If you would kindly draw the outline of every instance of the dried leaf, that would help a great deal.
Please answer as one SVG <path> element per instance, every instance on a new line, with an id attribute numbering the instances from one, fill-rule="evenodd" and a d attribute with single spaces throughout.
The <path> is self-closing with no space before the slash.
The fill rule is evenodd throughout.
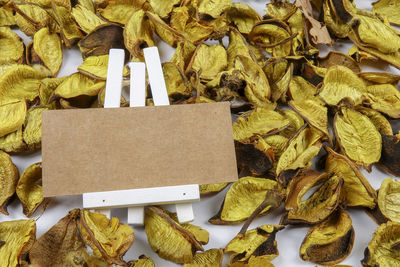
<path id="1" fill-rule="evenodd" d="M 356 107 L 356 110 L 369 118 L 379 132 L 383 135 L 392 135 L 393 131 L 390 122 L 379 112 L 373 109 L 368 108 L 359 106 L 361 107 Z"/>
<path id="2" fill-rule="evenodd" d="M 378 13 L 378 14 L 386 16 L 390 23 L 397 26 L 400 26 L 400 2 L 396 0 L 380 0 L 371 4 L 373 5 L 372 11 Z"/>
<path id="3" fill-rule="evenodd" d="M 22 127 L 23 123 L 24 123 L 27 112 L 27 106 L 25 101 L 20 101 L 6 104 L 0 106 L 0 137 L 4 136 L 17 130 Z"/>
<path id="4" fill-rule="evenodd" d="M 200 78 L 206 80 L 211 80 L 215 78 L 219 72 L 223 71 L 227 66 L 227 53 L 225 49 L 222 45 L 213 45 L 209 46 L 204 44 L 199 45 L 194 53 L 190 63 L 186 71 L 187 72 L 190 70 L 197 72 L 201 71 Z"/>
<path id="5" fill-rule="evenodd" d="M 367 86 L 366 91 L 363 98 L 365 103 L 369 105 L 374 109 L 383 113 L 393 118 L 400 118 L 400 93 L 397 88 L 390 84 L 377 84 L 373 85 Z"/>
<path id="6" fill-rule="evenodd" d="M 96 82 L 92 79 L 82 74 L 78 73 L 75 73 L 71 75 L 64 81 L 55 89 L 53 99 L 62 98 L 67 98 L 67 99 L 85 95 L 86 96 L 93 96 L 98 95 L 99 91 L 105 86 L 105 82 L 103 81 Z"/>
<path id="7" fill-rule="evenodd" d="M 212 267 L 220 267 L 222 266 L 223 254 L 223 250 L 221 249 L 211 249 L 201 253 L 196 253 L 193 259 L 193 262 L 184 264 L 183 267 L 201 267 L 205 266 Z"/>
<path id="8" fill-rule="evenodd" d="M 43 201 L 44 200 L 41 182 L 42 178 L 42 163 L 38 162 L 31 165 L 25 169 L 20 178 L 17 185 L 16 190 L 17 195 L 22 204 L 24 213 L 28 218 L 32 215 Z"/>
<path id="9" fill-rule="evenodd" d="M 231 0 L 216 0 L 218 1 L 212 0 L 202 0 L 198 5 L 198 12 L 201 14 L 205 14 L 210 16 L 214 18 L 218 18 L 221 14 L 222 13 L 230 9 L 231 5 Z"/>
<path id="10" fill-rule="evenodd" d="M 385 218 L 391 221 L 398 223 L 400 222 L 400 218 L 398 209 L 400 206 L 400 182 L 391 178 L 386 178 L 382 183 L 378 193 L 378 201 L 379 209 Z"/>
<path id="11" fill-rule="evenodd" d="M 16 153 L 24 151 L 26 149 L 26 145 L 23 141 L 23 134 L 22 127 L 16 131 L 4 136 L 0 138 L 0 149 L 8 153 Z"/>
<path id="12" fill-rule="evenodd" d="M 255 24 L 261 21 L 260 15 L 252 8 L 248 5 L 244 3 L 238 2 L 233 2 L 231 6 L 227 12 L 227 17 L 229 22 L 233 23 L 241 33 L 246 34 L 250 33 L 251 30 Z"/>
<path id="13" fill-rule="evenodd" d="M 30 109 L 27 114 L 25 123 L 24 124 L 23 138 L 25 143 L 26 143 L 28 150 L 32 151 L 40 148 L 41 146 L 41 139 L 42 135 L 41 132 L 42 112 L 46 110 L 48 110 L 48 108 L 44 108 L 36 107 Z"/>
<path id="14" fill-rule="evenodd" d="M 155 267 L 153 260 L 151 258 L 144 256 L 146 255 L 141 255 L 138 260 L 133 261 L 129 261 L 128 263 L 128 267 Z"/>
<path id="15" fill-rule="evenodd" d="M 11 157 L 6 153 L 0 150 L 0 182 L 1 186 L 0 201 L 0 212 L 8 216 L 7 206 L 8 202 L 14 194 L 16 186 L 18 181 L 19 175 L 18 169 L 12 161 Z"/>
<path id="16" fill-rule="evenodd" d="M 82 64 L 78 67 L 78 71 L 81 73 L 94 79 L 102 80 L 106 80 L 107 76 L 109 55 L 103 55 L 99 56 L 90 56 L 85 59 Z M 129 72 L 127 68 L 125 67 L 124 66 L 123 72 L 123 76 L 128 76 Z"/>
<path id="17" fill-rule="evenodd" d="M 354 59 L 347 55 L 343 53 L 335 51 L 330 51 L 326 56 L 318 59 L 318 65 L 319 67 L 328 68 L 332 66 L 337 66 L 337 65 L 346 67 L 350 69 L 355 73 L 359 73 L 361 72 L 361 68 L 360 67 Z"/>
<path id="18" fill-rule="evenodd" d="M 107 22 L 103 20 L 98 16 L 91 10 L 80 4 L 79 4 L 72 8 L 71 14 L 78 25 L 80 30 L 88 34 L 94 30 L 97 26 L 102 25 L 107 23 Z"/>
<path id="19" fill-rule="evenodd" d="M 131 16 L 136 10 L 144 7 L 145 1 L 143 0 L 118 0 L 114 1 L 105 1 L 105 4 L 102 4 L 101 8 L 97 9 L 100 15 L 104 18 L 111 22 L 115 22 L 123 25 L 127 23 L 128 20 Z"/>
<path id="20" fill-rule="evenodd" d="M 8 27 L 0 27 L 0 46 L 2 50 L 2 52 L 0 56 L 0 61 L 4 62 L 8 61 L 13 62 L 22 63 L 24 59 L 24 45 L 21 38 Z"/>

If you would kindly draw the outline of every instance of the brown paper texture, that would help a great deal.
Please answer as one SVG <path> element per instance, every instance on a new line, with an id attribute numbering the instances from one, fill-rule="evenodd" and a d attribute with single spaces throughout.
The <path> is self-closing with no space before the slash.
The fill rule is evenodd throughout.
<path id="1" fill-rule="evenodd" d="M 221 103 L 180 105 L 149 107 L 94 109 L 56 110 L 43 112 L 42 126 L 43 190 L 45 197 L 80 194 L 88 192 L 93 192 L 192 184 L 202 184 L 230 182 L 238 179 L 229 103 Z"/>

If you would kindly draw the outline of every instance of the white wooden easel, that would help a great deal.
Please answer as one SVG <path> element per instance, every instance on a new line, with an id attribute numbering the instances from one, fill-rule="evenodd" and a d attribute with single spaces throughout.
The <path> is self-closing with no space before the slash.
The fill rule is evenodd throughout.
<path id="1" fill-rule="evenodd" d="M 194 184 L 190 185 L 171 186 L 150 188 L 121 190 L 100 192 L 86 193 L 83 194 L 83 208 L 93 209 L 104 214 L 110 218 L 111 214 L 110 208 L 115 208 L 128 207 L 128 224 L 141 225 L 144 223 L 144 206 L 148 205 L 163 204 L 175 204 L 178 219 L 180 223 L 192 221 L 194 218 L 192 202 L 200 200 L 199 185 Z M 145 78 L 146 67 L 148 73 L 149 81 L 155 106 L 169 105 L 169 101 L 158 51 L 157 47 L 144 48 L 144 53 L 145 63 L 139 62 L 133 62 L 129 63 L 131 73 L 130 88 L 130 107 L 140 107 L 145 106 Z M 123 67 L 125 55 L 123 49 L 110 49 L 105 97 L 104 108 L 119 108 L 121 95 Z"/>

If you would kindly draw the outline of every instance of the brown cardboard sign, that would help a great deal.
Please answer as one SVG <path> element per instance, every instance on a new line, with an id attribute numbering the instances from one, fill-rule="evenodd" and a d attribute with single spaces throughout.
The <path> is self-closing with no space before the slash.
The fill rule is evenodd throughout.
<path id="1" fill-rule="evenodd" d="M 93 109 L 56 110 L 43 112 L 42 123 L 43 192 L 45 197 L 80 194 L 94 192 L 191 184 L 202 184 L 230 182 L 238 179 L 229 102 L 220 103 L 180 105 L 149 107 Z"/>

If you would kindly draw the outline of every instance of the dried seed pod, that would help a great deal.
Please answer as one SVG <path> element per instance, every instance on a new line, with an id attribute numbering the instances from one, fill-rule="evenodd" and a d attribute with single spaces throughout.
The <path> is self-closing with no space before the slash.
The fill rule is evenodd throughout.
<path id="1" fill-rule="evenodd" d="M 28 150 L 33 151 L 40 148 L 41 146 L 41 131 L 42 113 L 43 111 L 48 110 L 48 108 L 44 108 L 36 107 L 30 109 L 27 114 L 26 120 L 24 124 L 23 137 L 25 143 L 26 143 Z"/>
<path id="2" fill-rule="evenodd" d="M 400 200 L 399 196 L 400 188 L 400 182 L 391 178 L 386 178 L 382 183 L 378 193 L 378 201 L 379 209 L 385 218 L 391 221 L 395 222 L 400 223 L 399 209 L 400 205 Z"/>
<path id="3" fill-rule="evenodd" d="M 256 108 L 240 116 L 233 124 L 233 134 L 235 140 L 244 142 L 246 140 L 253 138 L 258 135 L 262 136 L 271 135 L 284 129 L 289 126 L 289 120 L 285 119 L 282 115 L 274 111 L 270 110 L 266 108 Z"/>
<path id="4" fill-rule="evenodd" d="M 185 267 L 201 267 L 205 266 L 212 267 L 220 267 L 222 266 L 223 254 L 223 250 L 221 249 L 211 249 L 201 253 L 196 253 L 191 263 L 186 263 L 182 266 Z"/>
<path id="5" fill-rule="evenodd" d="M 152 248 L 161 258 L 178 263 L 189 263 L 193 261 L 195 251 L 199 250 L 203 251 L 202 245 L 197 240 L 192 233 L 186 230 L 178 223 L 169 216 L 165 211 L 160 208 L 152 206 L 146 209 L 145 224 L 145 229 L 149 243 Z"/>
<path id="6" fill-rule="evenodd" d="M 83 241 L 92 248 L 95 256 L 101 257 L 109 264 L 125 265 L 126 264 L 122 259 L 123 256 L 133 243 L 134 239 L 134 231 L 127 225 L 120 223 L 118 219 L 114 217 L 109 220 L 105 215 L 91 212 L 87 210 L 80 210 L 79 227 L 79 231 Z"/>
<path id="7" fill-rule="evenodd" d="M 253 175 L 262 175 L 272 168 L 272 164 L 274 160 L 273 148 L 266 142 L 260 137 L 259 137 L 251 143 L 243 143 L 239 141 L 235 141 L 235 149 L 236 155 L 237 165 L 241 167 L 248 167 Z"/>
<path id="8" fill-rule="evenodd" d="M 223 203 L 217 215 L 216 215 L 209 219 L 209 222 L 215 224 L 236 224 L 248 219 L 261 203 L 263 203 L 266 198 L 269 191 L 270 191 L 274 194 L 268 194 L 270 204 L 258 214 L 260 215 L 264 215 L 269 211 L 280 206 L 282 199 L 282 189 L 276 181 L 268 179 L 248 176 L 241 178 L 233 183 L 227 192 Z"/>
<path id="9" fill-rule="evenodd" d="M 351 99 L 356 105 L 361 104 L 361 98 L 362 94 L 366 91 L 366 87 L 362 80 L 351 70 L 349 68 L 342 66 L 331 66 L 328 70 L 324 78 L 322 90 L 319 95 L 327 104 L 332 105 L 337 105 L 342 99 L 347 98 Z"/>
<path id="10" fill-rule="evenodd" d="M 35 33 L 33 40 L 33 48 L 38 57 L 40 58 L 43 63 L 51 72 L 54 77 L 57 75 L 61 67 L 63 58 L 63 54 L 61 46 L 61 41 L 56 33 L 50 33 L 48 28 L 43 28 Z"/>
<path id="11" fill-rule="evenodd" d="M 85 59 L 82 64 L 78 67 L 78 71 L 83 74 L 91 78 L 99 80 L 106 80 L 107 76 L 108 64 L 109 55 L 101 55 L 99 56 L 90 56 Z M 129 74 L 129 70 L 125 67 L 124 66 L 123 72 L 123 76 L 128 76 Z"/>
<path id="12" fill-rule="evenodd" d="M 17 185 L 16 190 L 17 195 L 22 204 L 24 213 L 28 218 L 32 215 L 43 201 L 44 200 L 42 188 L 41 184 L 42 176 L 42 165 L 40 161 L 31 165 L 25 169 L 20 178 Z"/>
<path id="13" fill-rule="evenodd" d="M 361 264 L 365 267 L 382 266 L 398 266 L 400 263 L 399 256 L 399 252 L 398 245 L 400 241 L 400 223 L 392 222 L 386 222 L 388 223 L 381 224 L 374 233 L 371 241 L 368 245 L 364 252 L 364 259 L 361 260 Z"/>
<path id="14" fill-rule="evenodd" d="M 8 216 L 7 206 L 9 199 L 14 195 L 18 180 L 19 176 L 19 173 L 17 168 L 12 161 L 10 156 L 6 153 L 0 150 L 0 184 L 2 184 L 1 188 L 0 199 L 0 212 Z"/>
<path id="15" fill-rule="evenodd" d="M 356 110 L 369 118 L 371 122 L 375 125 L 376 129 L 383 135 L 392 135 L 393 131 L 390 122 L 379 112 L 373 109 L 368 108 L 359 106 L 360 107 L 356 107 Z"/>
<path id="16" fill-rule="evenodd" d="M 0 61 L 4 62 L 9 61 L 13 62 L 22 63 L 24 60 L 24 45 L 21 38 L 8 27 L 0 27 L 0 41 L 2 49 L 2 52 L 0 56 Z"/>
<path id="17" fill-rule="evenodd" d="M 257 261 L 257 258 L 265 262 L 273 259 L 279 255 L 279 252 L 277 247 L 277 243 L 275 239 L 276 233 L 285 227 L 281 225 L 264 225 L 255 229 L 249 230 L 244 234 L 239 234 L 233 239 L 229 242 L 224 251 L 233 254 L 230 259 L 230 264 L 234 264 L 237 262 L 248 263 L 251 261 Z"/>
<path id="18" fill-rule="evenodd" d="M 400 167 L 399 156 L 398 156 L 400 152 L 400 144 L 399 139 L 397 135 L 383 135 L 382 133 L 382 151 L 381 156 L 380 163 L 384 166 L 385 170 L 394 175 L 399 176 L 400 176 Z"/>
<path id="19" fill-rule="evenodd" d="M 349 255 L 352 249 L 354 241 L 354 230 L 352 226 L 352 221 L 348 213 L 343 210 L 339 210 L 334 213 L 324 221 L 310 229 L 302 243 L 300 250 L 300 255 L 303 260 L 325 265 L 332 265 L 342 261 Z"/>
<path id="20" fill-rule="evenodd" d="M 201 197 L 208 196 L 216 194 L 220 192 L 224 189 L 230 184 L 228 183 L 219 183 L 215 184 L 209 184 L 199 185 Z"/>
<path id="21" fill-rule="evenodd" d="M 359 165 L 363 165 L 365 168 L 369 169 L 372 163 L 378 162 L 381 156 L 382 144 L 382 140 L 380 134 L 374 125 L 369 119 L 368 117 L 356 111 L 346 108 L 341 109 L 341 114 L 337 113 L 334 119 L 334 131 L 339 145 L 348 157 Z"/>
<path id="22" fill-rule="evenodd" d="M 374 109 L 383 113 L 387 115 L 392 118 L 400 118 L 400 93 L 397 88 L 390 84 L 378 84 L 367 86 L 366 91 L 364 95 L 364 102 L 369 105 Z"/>
<path id="23" fill-rule="evenodd" d="M 330 135 L 328 127 L 328 109 L 323 105 L 319 102 L 311 99 L 309 100 L 295 100 L 289 102 L 289 106 L 307 121 L 309 125 L 314 127 L 326 135 L 329 139 L 333 138 Z"/>
<path id="24" fill-rule="evenodd" d="M 77 4 L 74 8 L 73 7 L 71 13 L 75 21 L 78 25 L 80 30 L 88 34 L 93 31 L 96 27 L 107 23 L 94 13 L 95 12 L 80 4 Z"/>
<path id="25" fill-rule="evenodd" d="M 199 72 L 201 69 L 200 78 L 204 80 L 211 80 L 215 78 L 219 72 L 223 71 L 227 66 L 227 53 L 225 49 L 222 45 L 213 45 L 209 46 L 204 44 L 200 44 L 197 48 L 193 55 L 191 60 L 187 68 L 186 72 L 190 71 Z"/>
<path id="26" fill-rule="evenodd" d="M 325 163 L 325 171 L 329 173 L 333 173 L 339 177 L 341 177 L 344 181 L 341 192 L 343 199 L 347 206 L 361 206 L 371 208 L 375 208 L 377 196 L 375 191 L 366 178 L 362 174 L 354 163 L 345 156 L 337 153 L 328 147 L 326 147 L 328 154 Z"/>
<path id="27" fill-rule="evenodd" d="M 4 136 L 17 130 L 22 127 L 23 122 L 24 123 L 27 111 L 27 106 L 25 101 L 17 101 L 19 102 L 7 103 L 9 104 L 0 105 L 0 137 Z"/>
<path id="28" fill-rule="evenodd" d="M 138 260 L 129 261 L 127 266 L 130 267 L 155 267 L 153 260 L 151 258 L 144 256 L 146 255 L 141 255 Z"/>
<path id="29" fill-rule="evenodd" d="M 82 57 L 85 58 L 89 56 L 96 56 L 105 55 L 109 53 L 109 49 L 114 48 L 119 48 L 123 49 L 125 48 L 124 44 L 123 29 L 121 26 L 113 24 L 103 24 L 98 26 L 81 40 L 79 43 L 79 46 L 82 52 Z M 126 49 L 129 49 L 128 45 Z"/>
<path id="30" fill-rule="evenodd" d="M 285 150 L 280 157 L 276 169 L 276 175 L 278 176 L 278 180 L 282 185 L 286 186 L 294 174 L 293 171 L 297 171 L 299 169 L 308 168 L 311 164 L 311 159 L 318 154 L 320 150 L 322 145 L 321 141 L 322 133 L 316 130 L 309 128 L 304 125 L 288 142 Z"/>
<path id="31" fill-rule="evenodd" d="M 390 23 L 397 26 L 400 26 L 400 4 L 398 1 L 394 0 L 380 0 L 371 4 L 373 5 L 372 11 L 379 14 L 380 15 L 386 16 Z"/>
<path id="32" fill-rule="evenodd" d="M 103 81 L 96 82 L 92 79 L 85 75 L 79 73 L 75 73 L 71 75 L 56 88 L 53 95 L 50 100 L 50 102 L 55 99 L 64 98 L 68 99 L 80 96 L 94 96 L 98 95 L 101 89 L 105 86 L 105 82 Z"/>
<path id="33" fill-rule="evenodd" d="M 143 55 L 141 50 L 143 47 L 154 46 L 155 42 L 153 38 L 153 26 L 151 22 L 146 15 L 146 11 L 139 9 L 134 12 L 127 22 L 124 28 L 123 33 L 123 38 L 125 45 L 126 49 L 135 57 L 142 57 Z"/>
<path id="34" fill-rule="evenodd" d="M 262 107 L 266 107 L 271 106 L 271 102 L 268 100 L 271 96 L 271 89 L 267 78 L 261 67 L 259 67 L 257 63 L 250 58 L 245 56 L 238 55 L 234 61 L 234 68 L 240 70 L 246 83 L 246 87 L 244 89 L 244 93 L 249 102 L 254 104 L 256 106 Z"/>
<path id="35" fill-rule="evenodd" d="M 335 211 L 340 201 L 341 190 L 343 183 L 343 179 L 326 173 L 320 174 L 314 171 L 308 171 L 293 178 L 289 185 L 285 208 L 287 212 L 282 218 L 282 224 L 317 224 L 324 220 Z M 311 195 L 308 199 L 302 200 L 305 194 L 313 187 L 319 185 L 320 185 L 316 192 Z"/>
<path id="36" fill-rule="evenodd" d="M 78 234 L 77 223 L 80 211 L 76 209 L 69 212 L 65 217 L 61 219 L 37 240 L 29 252 L 29 258 L 32 265 L 40 267 L 51 266 L 95 266 L 104 267 L 109 266 L 103 261 L 96 257 L 90 256 L 81 238 Z"/>
<path id="37" fill-rule="evenodd" d="M 7 70 L 4 74 L 0 76 L 0 105 L 13 102 L 19 101 L 25 99 L 31 102 L 35 100 L 38 96 L 38 89 L 41 79 L 46 76 L 28 65 L 17 65 Z"/>
<path id="38" fill-rule="evenodd" d="M 15 267 L 19 266 L 22 261 L 23 255 L 29 251 L 34 243 L 36 238 L 36 224 L 34 218 L 29 220 L 25 220 L 5 221 L 0 223 L 0 240 L 4 242 L 0 250 L 0 265 L 2 266 Z"/>
<path id="39" fill-rule="evenodd" d="M 251 30 L 255 24 L 261 21 L 260 15 L 252 8 L 248 5 L 244 3 L 238 2 L 233 2 L 231 6 L 227 12 L 227 17 L 228 21 L 234 24 L 241 33 L 246 34 L 250 33 Z"/>

